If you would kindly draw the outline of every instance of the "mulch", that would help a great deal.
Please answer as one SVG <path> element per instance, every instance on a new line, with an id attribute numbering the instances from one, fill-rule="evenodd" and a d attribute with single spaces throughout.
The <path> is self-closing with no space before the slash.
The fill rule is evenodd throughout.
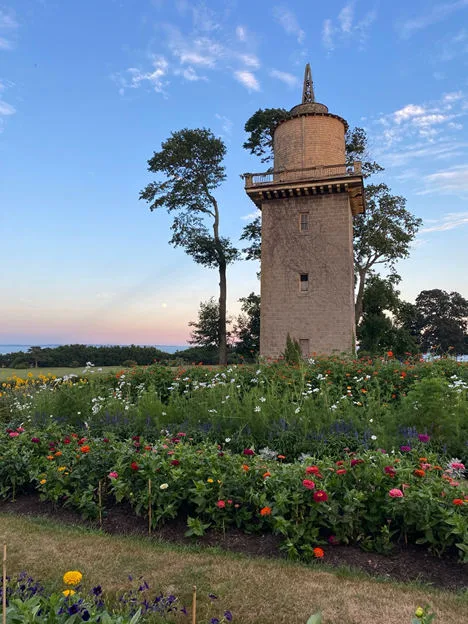
<path id="1" fill-rule="evenodd" d="M 374 577 L 403 582 L 419 582 L 432 585 L 433 587 L 457 591 L 468 588 L 468 564 L 461 564 L 454 553 L 447 554 L 440 558 L 432 555 L 425 547 L 397 545 L 392 553 L 388 555 L 364 551 L 356 546 L 335 545 L 325 547 L 326 557 L 324 561 L 327 565 L 338 568 L 344 566 L 364 572 Z M 102 523 L 102 530 L 108 534 L 145 536 L 149 539 L 184 545 L 196 544 L 207 547 L 217 547 L 224 550 L 252 556 L 259 556 L 273 558 L 285 558 L 284 552 L 280 550 L 281 537 L 269 534 L 263 535 L 249 535 L 235 529 L 222 533 L 215 531 L 208 531 L 203 537 L 191 538 L 184 535 L 187 528 L 185 522 L 178 520 L 169 523 L 154 531 L 148 536 L 147 519 L 137 516 L 128 505 L 116 505 L 106 510 Z M 14 501 L 0 501 L 0 513 L 10 513 L 16 515 L 46 517 L 61 523 L 98 528 L 98 522 L 84 520 L 74 511 L 41 501 L 37 495 L 22 495 Z"/>

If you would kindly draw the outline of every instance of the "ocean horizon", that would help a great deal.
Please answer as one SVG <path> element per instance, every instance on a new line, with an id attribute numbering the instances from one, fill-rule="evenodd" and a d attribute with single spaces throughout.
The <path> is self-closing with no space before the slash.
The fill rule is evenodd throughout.
<path id="1" fill-rule="evenodd" d="M 0 344 L 0 354 L 3 355 L 10 353 L 23 352 L 27 352 L 31 346 L 39 346 L 42 348 L 55 348 L 61 346 L 64 344 L 77 344 L 75 343 L 47 344 L 39 344 Z M 174 353 L 177 351 L 181 351 L 189 348 L 190 345 L 173 345 L 139 344 L 135 346 L 148 347 L 153 347 L 158 349 L 167 353 Z M 130 344 L 126 345 L 114 344 L 90 344 L 87 346 L 94 346 L 98 347 L 107 346 L 130 346 Z"/>

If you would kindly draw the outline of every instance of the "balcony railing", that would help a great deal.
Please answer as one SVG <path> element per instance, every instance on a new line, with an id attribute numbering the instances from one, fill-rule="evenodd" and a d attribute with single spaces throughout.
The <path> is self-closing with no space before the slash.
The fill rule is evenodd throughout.
<path id="1" fill-rule="evenodd" d="M 270 172 L 250 174 L 244 174 L 245 184 L 246 189 L 257 186 L 281 183 L 286 183 L 294 181 L 305 181 L 317 179 L 323 179 L 347 176 L 362 175 L 361 162 L 356 162 L 350 165 L 343 164 L 337 165 L 326 165 L 302 169 L 286 170 L 281 170 Z"/>

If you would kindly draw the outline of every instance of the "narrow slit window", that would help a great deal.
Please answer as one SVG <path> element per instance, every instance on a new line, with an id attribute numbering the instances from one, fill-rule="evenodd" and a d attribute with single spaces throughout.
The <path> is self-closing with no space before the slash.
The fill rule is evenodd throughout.
<path id="1" fill-rule="evenodd" d="M 300 291 L 303 292 L 307 292 L 309 289 L 309 275 L 306 273 L 302 274 L 300 274 Z"/>
<path id="2" fill-rule="evenodd" d="M 309 214 L 307 213 L 300 213 L 300 230 L 301 232 L 305 232 L 309 231 Z"/>

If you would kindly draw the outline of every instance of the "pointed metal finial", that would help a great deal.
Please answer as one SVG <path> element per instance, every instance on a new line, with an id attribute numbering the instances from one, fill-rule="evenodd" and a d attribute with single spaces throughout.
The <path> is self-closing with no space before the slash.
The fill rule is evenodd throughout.
<path id="1" fill-rule="evenodd" d="M 303 88 L 303 92 L 302 103 L 304 104 L 306 103 L 315 102 L 315 97 L 312 78 L 310 65 L 308 62 L 305 68 Z"/>

